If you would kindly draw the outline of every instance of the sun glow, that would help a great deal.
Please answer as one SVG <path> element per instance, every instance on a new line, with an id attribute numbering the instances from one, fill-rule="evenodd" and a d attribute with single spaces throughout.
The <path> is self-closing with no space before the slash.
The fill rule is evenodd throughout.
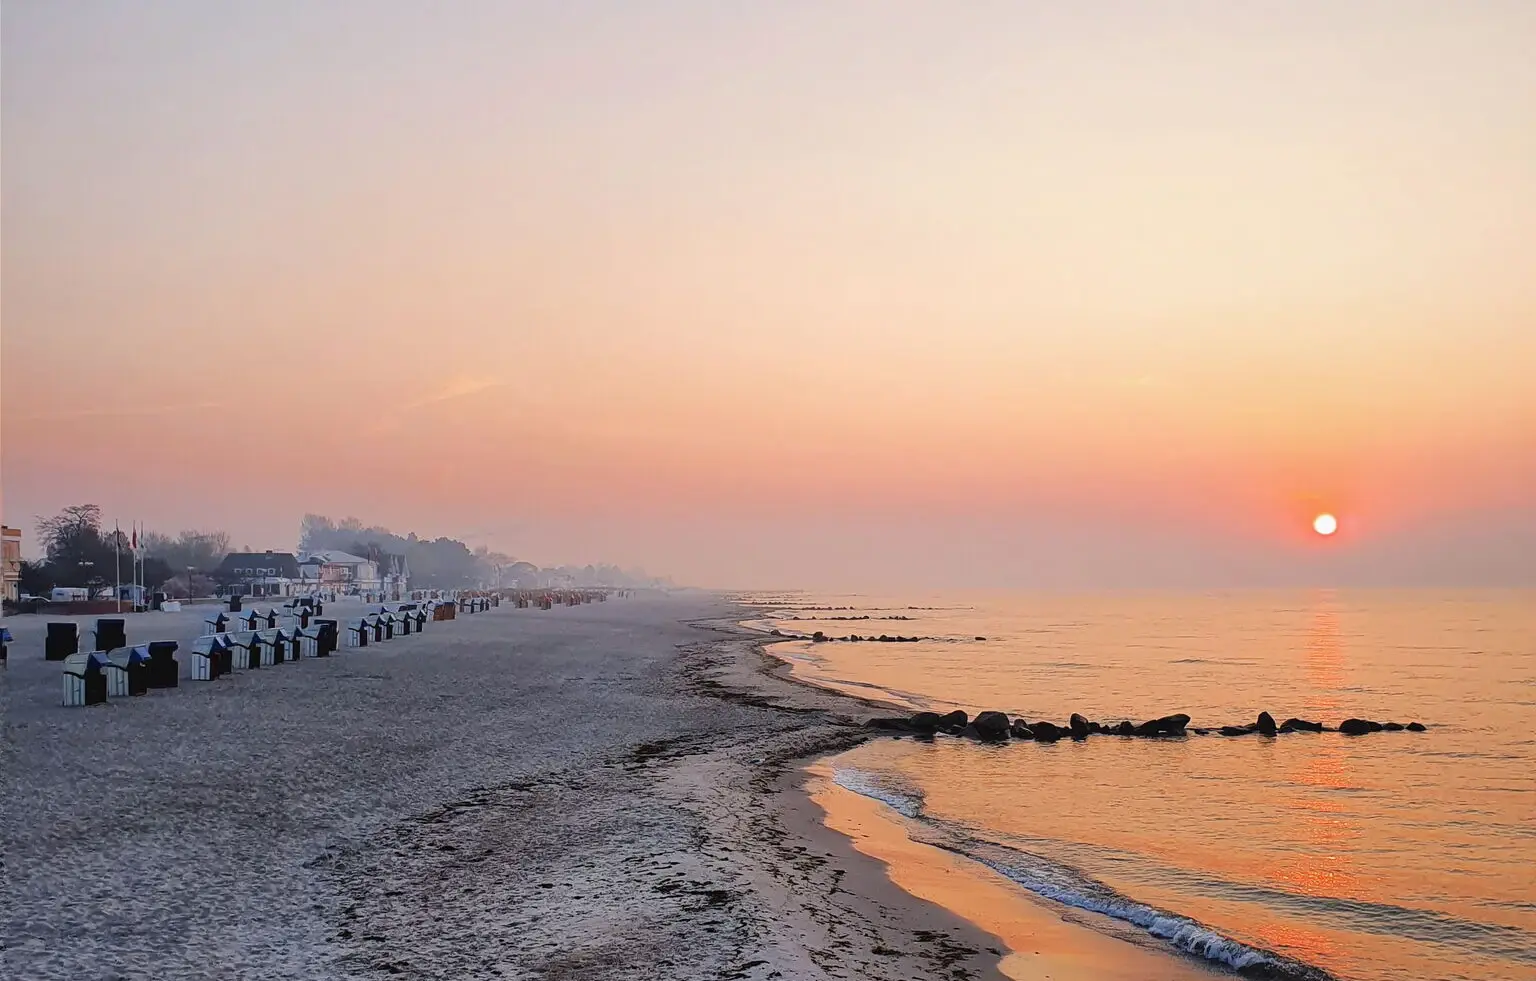
<path id="1" fill-rule="evenodd" d="M 1323 536 L 1332 536 L 1338 529 L 1338 522 L 1335 516 L 1327 513 L 1323 513 L 1316 516 L 1313 522 L 1313 528 L 1316 533 Z"/>

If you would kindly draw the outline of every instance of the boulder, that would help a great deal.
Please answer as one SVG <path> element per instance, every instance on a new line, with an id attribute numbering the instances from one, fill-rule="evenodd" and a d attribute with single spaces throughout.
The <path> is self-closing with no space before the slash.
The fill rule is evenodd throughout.
<path id="1" fill-rule="evenodd" d="M 1220 735 L 1225 736 L 1242 736 L 1250 734 L 1253 731 L 1245 727 L 1225 726 L 1219 730 Z"/>
<path id="2" fill-rule="evenodd" d="M 825 642 L 827 638 L 823 631 L 815 631 L 811 639 L 815 642 Z"/>
<path id="3" fill-rule="evenodd" d="M 1338 731 L 1345 734 L 1354 735 L 1366 734 L 1381 731 L 1382 726 L 1374 721 L 1351 718 L 1340 723 Z"/>
<path id="4" fill-rule="evenodd" d="M 976 636 L 975 639 L 977 641 L 986 641 L 987 638 L 983 636 Z"/>
<path id="5" fill-rule="evenodd" d="M 1426 727 L 1422 724 L 1418 722 L 1411 722 L 1404 727 L 1409 731 L 1416 732 L 1422 732 L 1426 731 Z"/>
<path id="6" fill-rule="evenodd" d="M 1073 713 L 1068 721 L 1072 739 L 1081 741 L 1086 738 L 1090 731 L 1089 723 L 1083 716 L 1077 713 Z"/>
<path id="7" fill-rule="evenodd" d="M 1204 728 L 1193 728 L 1188 731 L 1198 736 L 1204 736 L 1209 734 L 1209 730 Z"/>
<path id="8" fill-rule="evenodd" d="M 939 728 L 941 721 L 941 717 L 938 713 L 924 711 L 914 714 L 908 721 L 910 726 L 914 731 L 923 732 L 932 732 Z"/>
<path id="9" fill-rule="evenodd" d="M 1129 721 L 1123 721 L 1113 728 L 1112 733 L 1116 735 L 1125 736 L 1131 736 L 1135 734 L 1136 727 Z"/>
<path id="10" fill-rule="evenodd" d="M 1403 731 L 1406 727 L 1402 724 L 1393 722 L 1383 723 L 1381 728 L 1385 731 Z"/>
<path id="11" fill-rule="evenodd" d="M 770 636 L 783 636 L 782 632 L 779 628 L 775 628 L 770 631 Z"/>
<path id="12" fill-rule="evenodd" d="M 976 732 L 976 738 L 988 741 L 1000 741 L 1008 738 L 1010 731 L 1010 721 L 1006 714 L 996 711 L 983 711 L 976 716 L 971 726 Z"/>
<path id="13" fill-rule="evenodd" d="M 970 720 L 967 713 L 962 710 L 955 710 L 941 717 L 938 723 L 938 728 L 945 731 L 954 731 L 963 730 Z"/>
<path id="14" fill-rule="evenodd" d="M 1134 734 L 1141 736 L 1182 735 L 1190 720 L 1190 716 L 1180 713 L 1145 722 L 1135 728 Z"/>
<path id="15" fill-rule="evenodd" d="M 1010 729 L 1013 737 L 1017 739 L 1031 739 L 1035 736 L 1032 730 L 1023 718 L 1016 718 L 1012 720 Z"/>
<path id="16" fill-rule="evenodd" d="M 1293 717 L 1286 720 L 1281 726 L 1282 730 L 1297 731 L 1320 732 L 1324 731 L 1322 723 L 1299 719 Z"/>
<path id="17" fill-rule="evenodd" d="M 1067 735 L 1067 731 L 1060 727 L 1048 722 L 1038 721 L 1031 726 L 1033 737 L 1036 741 L 1047 742 L 1055 742 Z"/>
<path id="18" fill-rule="evenodd" d="M 904 732 L 912 731 L 911 723 L 907 719 L 890 717 L 876 717 L 866 721 L 866 727 L 887 731 Z"/>
<path id="19" fill-rule="evenodd" d="M 1258 733 L 1268 736 L 1274 736 L 1277 731 L 1277 726 L 1272 716 L 1266 711 L 1259 713 L 1256 725 Z"/>

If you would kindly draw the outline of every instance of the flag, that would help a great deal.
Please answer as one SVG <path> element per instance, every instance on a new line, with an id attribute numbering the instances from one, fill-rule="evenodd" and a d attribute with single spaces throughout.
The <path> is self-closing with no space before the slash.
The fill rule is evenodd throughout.
<path id="1" fill-rule="evenodd" d="M 133 528 L 132 535 L 131 548 L 137 552 L 138 546 L 138 542 L 137 525 L 135 521 L 132 527 Z"/>

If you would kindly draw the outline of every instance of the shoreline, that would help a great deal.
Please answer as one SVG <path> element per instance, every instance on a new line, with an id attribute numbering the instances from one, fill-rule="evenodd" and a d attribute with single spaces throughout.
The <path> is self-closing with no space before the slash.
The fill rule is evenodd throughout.
<path id="1" fill-rule="evenodd" d="M 1206 981 L 1230 974 L 1156 945 L 1132 931 L 1115 931 L 1115 923 L 1090 922 L 1090 917 L 1039 898 L 978 861 L 913 839 L 890 807 L 835 784 L 832 762 L 838 755 L 879 736 L 862 728 L 846 742 L 793 762 L 795 768 L 781 779 L 779 792 L 794 801 L 780 806 L 795 811 L 800 799 L 811 802 L 815 827 L 799 829 L 808 838 L 831 830 L 863 856 L 878 864 L 879 888 L 896 891 L 910 905 L 937 907 L 988 938 L 980 948 L 993 955 L 992 976 L 1017 980 L 1045 978 L 1085 981 L 1140 981 L 1150 976 L 1172 981 Z M 769 682 L 756 691 L 770 691 L 781 685 L 809 694 L 816 704 L 830 698 L 848 716 L 912 712 L 905 700 L 889 701 L 861 696 L 847 690 L 820 685 L 797 672 L 795 663 L 772 653 L 771 646 L 796 640 L 770 636 L 756 629 L 735 624 L 753 643 L 753 650 L 762 663 L 756 674 Z M 752 678 L 736 675 L 732 680 L 737 691 L 753 691 Z M 797 710 L 802 696 L 778 694 Z M 901 900 L 886 898 L 885 906 L 900 906 Z"/>

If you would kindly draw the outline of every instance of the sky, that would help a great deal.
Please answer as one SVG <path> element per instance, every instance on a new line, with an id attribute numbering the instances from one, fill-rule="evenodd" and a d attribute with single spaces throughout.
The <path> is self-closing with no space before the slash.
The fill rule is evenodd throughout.
<path id="1" fill-rule="evenodd" d="M 865 588 L 1536 584 L 1536 24 L 1536 4 L 1515 0 L 852 2 L 281 0 L 6 0 L 0 25 L 4 287 L 0 289 L 0 510 L 32 539 L 35 518 L 76 502 L 158 529 L 222 528 L 253 548 L 292 548 L 306 511 L 488 545 L 540 564 L 612 561 L 704 586 Z M 1325 541 L 1308 530 L 1319 511 L 1337 513 L 1341 532 Z"/>

